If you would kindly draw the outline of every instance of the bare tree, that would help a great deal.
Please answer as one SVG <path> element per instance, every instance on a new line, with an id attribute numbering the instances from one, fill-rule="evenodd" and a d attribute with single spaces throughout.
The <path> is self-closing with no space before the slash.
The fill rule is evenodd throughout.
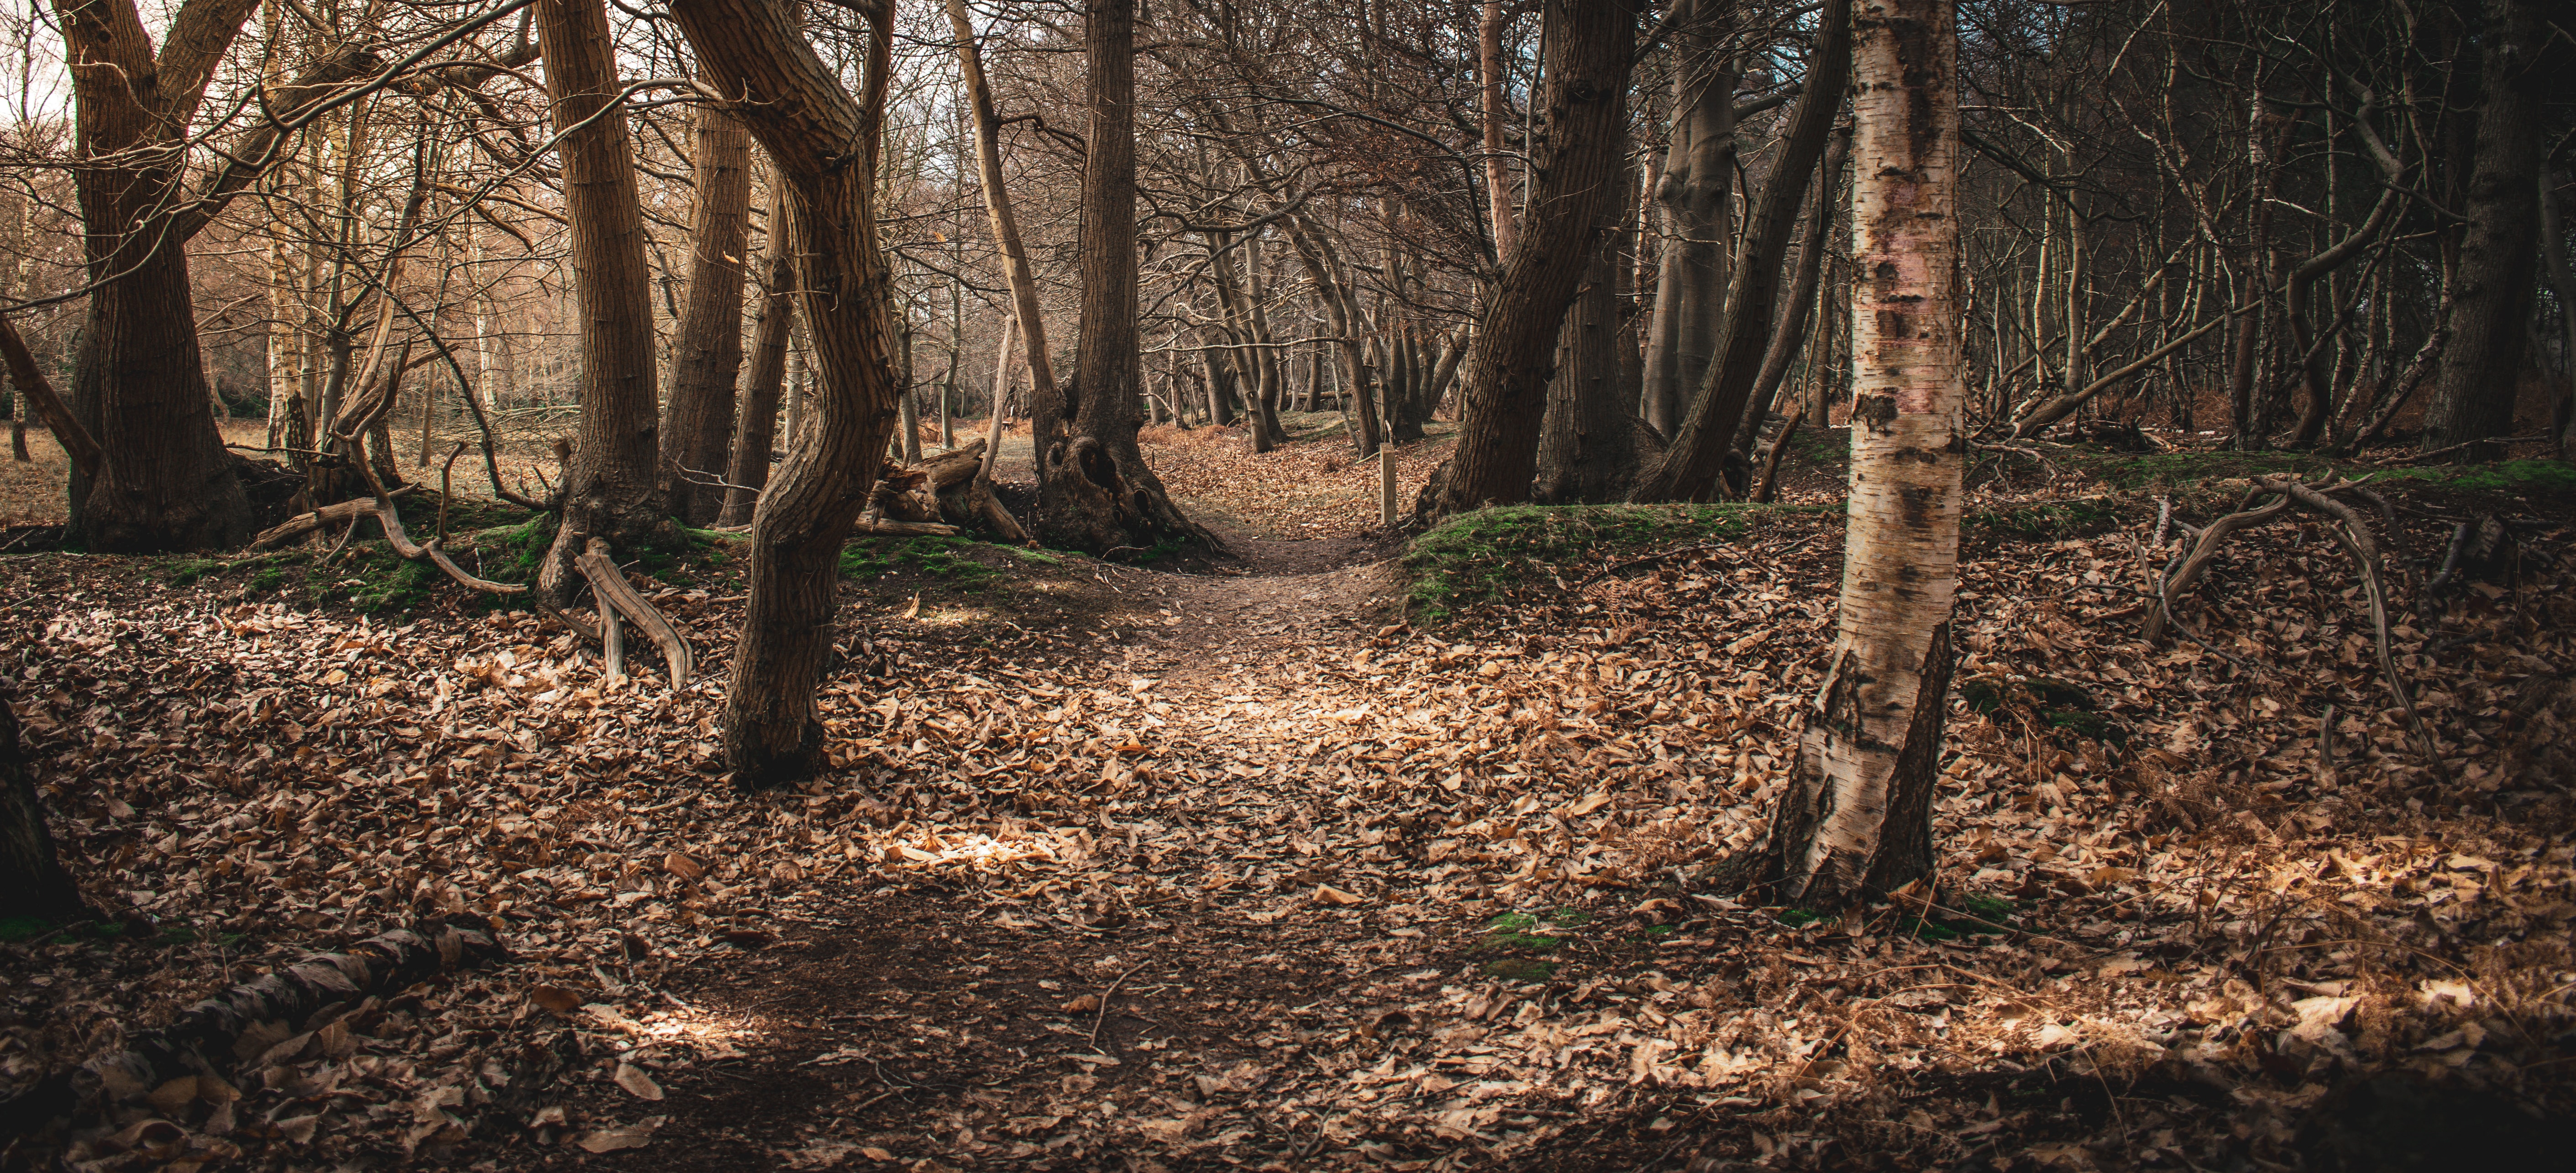
<path id="1" fill-rule="evenodd" d="M 1421 520 L 1529 498 L 1560 326 L 1600 237 L 1625 152 L 1625 116 L 1638 10 L 1633 0 L 1551 0 L 1544 9 L 1546 136 L 1530 150 L 1530 209 L 1485 315 L 1470 361 L 1472 375 L 1463 395 L 1460 440 L 1449 461 L 1426 487 L 1416 515 Z"/>
<path id="2" fill-rule="evenodd" d="M 699 111 L 695 129 L 694 210 L 686 301 L 671 338 L 671 384 L 660 433 L 663 486 L 672 514 L 687 524 L 704 525 L 720 513 L 724 490 L 715 483 L 733 425 L 736 379 L 743 361 L 741 325 L 750 183 L 750 135 L 730 113 L 709 105 Z"/>
<path id="3" fill-rule="evenodd" d="M 861 96 L 854 99 L 812 49 L 781 0 L 680 0 L 670 9 L 710 81 L 741 100 L 735 111 L 767 152 L 786 194 L 787 232 L 820 384 L 785 463 L 760 497 L 751 531 L 750 585 L 722 725 L 722 744 L 738 785 L 769 785 L 808 777 L 820 766 L 823 732 L 816 715 L 816 692 L 832 645 L 839 551 L 886 456 L 898 409 L 896 330 L 888 312 L 890 277 L 877 226 L 876 174 L 890 74 L 891 13 L 871 19 Z"/>

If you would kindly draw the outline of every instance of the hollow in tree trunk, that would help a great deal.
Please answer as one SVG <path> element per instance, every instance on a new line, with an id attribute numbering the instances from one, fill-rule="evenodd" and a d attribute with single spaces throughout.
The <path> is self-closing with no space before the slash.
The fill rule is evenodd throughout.
<path id="1" fill-rule="evenodd" d="M 538 0 L 535 5 L 553 121 L 557 134 L 580 321 L 579 424 L 561 492 L 562 522 L 537 584 L 557 606 L 565 606 L 582 578 L 572 562 L 584 553 L 589 537 L 603 537 L 619 550 L 674 545 L 681 538 L 668 515 L 660 483 L 651 282 L 629 129 L 621 101 L 613 47 L 601 0 Z"/>
<path id="2" fill-rule="evenodd" d="M 696 114 L 694 176 L 696 198 L 686 299 L 671 341 L 671 386 L 659 435 L 664 485 L 672 515 L 690 525 L 705 525 L 719 514 L 726 490 L 712 483 L 722 472 L 734 416 L 736 380 L 743 360 L 741 320 L 745 270 L 741 262 L 747 236 L 750 136 L 733 114 L 708 105 Z"/>
<path id="3" fill-rule="evenodd" d="M 1626 150 L 1626 99 L 1638 11 L 1634 0 L 1549 0 L 1543 18 L 1546 125 L 1531 154 L 1529 210 L 1476 337 L 1456 449 L 1426 487 L 1415 512 L 1420 523 L 1487 504 L 1516 504 L 1529 498 L 1559 331 L 1594 251 L 1605 243 L 1602 225 L 1619 219 L 1609 213 Z"/>
<path id="4" fill-rule="evenodd" d="M 1846 550 L 1837 636 L 1797 759 L 1754 860 L 1770 898 L 1809 908 L 1833 908 L 1925 878 L 1934 866 L 1930 819 L 1952 662 L 1950 624 L 1955 586 L 1964 450 L 1955 163 L 1958 128 L 1953 0 L 1860 0 L 1855 15 L 1854 274 L 1851 315 L 1855 392 Z"/>
<path id="5" fill-rule="evenodd" d="M 1076 400 L 1067 436 L 1040 449 L 1040 494 L 1036 529 L 1052 545 L 1105 555 L 1138 555 L 1173 540 L 1211 546 L 1215 540 L 1179 513 L 1137 447 L 1142 359 L 1138 325 L 1135 219 L 1134 66 L 1134 0 L 1087 0 L 1084 38 L 1087 57 L 1086 100 L 1091 116 L 1079 215 L 1081 295 L 1075 374 L 1068 397 Z"/>

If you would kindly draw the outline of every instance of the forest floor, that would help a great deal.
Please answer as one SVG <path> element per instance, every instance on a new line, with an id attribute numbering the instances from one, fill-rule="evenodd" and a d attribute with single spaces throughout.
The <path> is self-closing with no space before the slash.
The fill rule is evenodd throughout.
<path id="1" fill-rule="evenodd" d="M 1374 529 L 1374 473 L 1328 437 L 1258 457 L 1200 435 L 1151 437 L 1161 475 L 1236 551 L 1214 565 L 1129 566 L 940 537 L 851 543 L 840 649 L 824 698 L 832 773 L 794 792 L 736 794 L 718 774 L 713 735 L 742 587 L 732 542 L 643 555 L 632 571 L 693 637 L 703 677 L 674 695 L 650 666 L 615 687 L 573 638 L 527 614 L 493 610 L 365 549 L 229 559 L 0 558 L 15 699 L 70 868 L 118 925 L 0 929 L 0 1090 L 81 1061 L 231 983 L 396 926 L 489 925 L 508 958 L 252 1032 L 232 1080 L 169 1088 L 82 1133 L 0 1149 L 0 1167 L 62 1142 L 105 1168 L 1096 1169 L 2540 1168 L 2569 1138 L 2576 1088 L 2576 869 L 2576 492 L 2557 464 L 2387 471 L 2402 551 L 2438 564 L 2454 519 L 2500 518 L 2516 552 L 2396 617 L 2396 652 L 2438 743 L 2439 778 L 2381 684 L 2349 565 L 2304 521 L 2242 534 L 2182 616 L 2195 639 L 2147 645 L 2136 622 L 2162 501 L 2196 525 L 2232 508 L 2245 475 L 2304 467 L 2301 458 L 2042 447 L 1981 457 L 1958 613 L 1963 652 L 1937 817 L 1939 892 L 1837 918 L 1739 903 L 1706 875 L 1752 839 L 1793 752 L 1830 628 L 1841 541 L 1831 435 L 1801 446 L 1784 506 L 1515 508 L 1467 516 L 1409 542 Z M 468 566 L 505 576 L 543 535 L 501 510 L 459 509 Z"/>

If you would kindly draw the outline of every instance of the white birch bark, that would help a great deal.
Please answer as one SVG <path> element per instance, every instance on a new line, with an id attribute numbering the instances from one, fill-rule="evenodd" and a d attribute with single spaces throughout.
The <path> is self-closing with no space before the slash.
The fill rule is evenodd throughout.
<path id="1" fill-rule="evenodd" d="M 1862 0 L 1855 11 L 1852 341 L 1854 401 L 1847 539 L 1837 638 L 1788 790 L 1772 817 L 1770 870 L 1783 899 L 1810 907 L 1832 907 L 1927 876 L 1931 872 L 1930 809 L 1951 667 L 1950 637 L 1964 468 L 1955 173 L 1958 133 L 1954 0 Z"/>

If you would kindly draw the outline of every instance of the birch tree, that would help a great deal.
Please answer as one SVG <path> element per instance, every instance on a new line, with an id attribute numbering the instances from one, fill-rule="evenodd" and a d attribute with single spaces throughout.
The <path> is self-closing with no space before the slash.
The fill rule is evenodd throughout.
<path id="1" fill-rule="evenodd" d="M 1851 316 L 1854 393 L 1848 525 L 1837 637 L 1787 789 L 1773 811 L 1759 877 L 1781 899 L 1809 907 L 1833 907 L 1928 876 L 1934 861 L 1929 819 L 1953 660 L 1951 638 L 1964 451 L 1955 163 L 1958 143 L 1957 46 L 1952 0 L 1860 0 L 1853 13 L 1855 118 Z"/>

